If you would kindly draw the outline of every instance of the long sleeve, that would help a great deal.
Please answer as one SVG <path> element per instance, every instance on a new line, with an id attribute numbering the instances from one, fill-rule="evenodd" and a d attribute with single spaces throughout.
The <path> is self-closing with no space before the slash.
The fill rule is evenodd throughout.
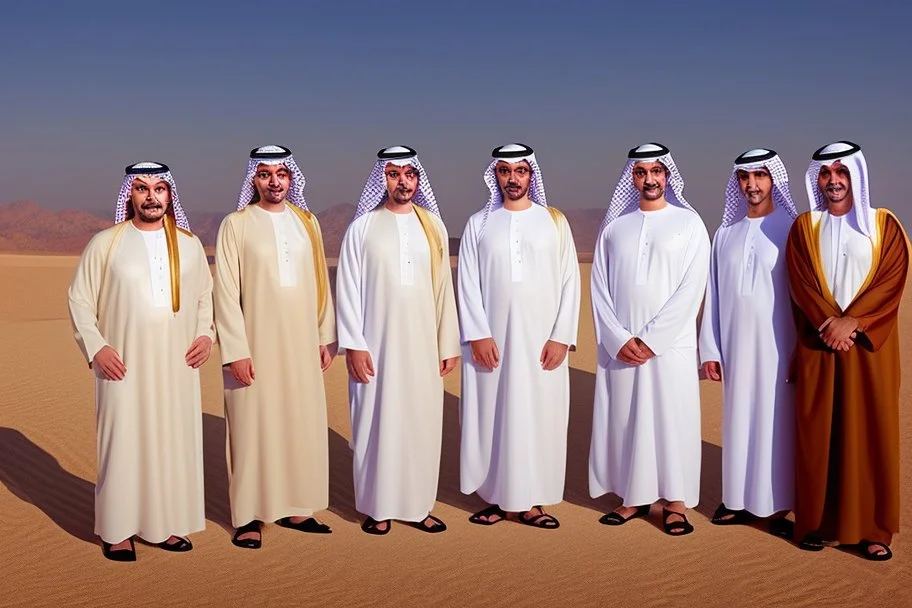
<path id="1" fill-rule="evenodd" d="M 877 351 L 894 330 L 898 315 L 898 310 L 905 284 L 908 270 L 909 256 L 906 237 L 897 220 L 890 214 L 885 223 L 882 245 L 882 253 L 876 275 L 869 286 L 860 293 L 847 309 L 845 315 L 855 318 L 859 324 L 859 328 L 869 340 L 872 350 Z"/>
<path id="2" fill-rule="evenodd" d="M 690 236 L 688 248 L 685 254 L 685 270 L 683 278 L 675 291 L 654 318 L 650 320 L 637 335 L 657 356 L 661 356 L 671 348 L 680 334 L 683 325 L 693 320 L 705 294 L 710 262 L 710 246 L 708 234 L 702 222 L 698 218 Z"/>
<path id="3" fill-rule="evenodd" d="M 76 342 L 90 366 L 99 350 L 109 344 L 101 334 L 98 326 L 101 291 L 109 241 L 101 236 L 108 233 L 100 233 L 89 242 L 80 259 L 72 282 L 68 291 L 68 305 Z"/>
<path id="4" fill-rule="evenodd" d="M 441 239 L 444 249 L 437 275 L 438 288 L 434 290 L 436 295 L 436 309 L 438 334 L 437 338 L 439 357 L 441 361 L 461 355 L 459 321 L 457 312 L 449 254 L 447 247 L 449 240 L 447 230 L 442 222 L 435 222 L 441 235 Z"/>
<path id="5" fill-rule="evenodd" d="M 561 213 L 558 225 L 560 253 L 561 294 L 557 316 L 549 338 L 554 341 L 575 348 L 577 340 L 580 303 L 580 273 L 575 244 L 569 224 Z"/>
<path id="6" fill-rule="evenodd" d="M 786 262 L 790 293 L 794 306 L 806 322 L 813 326 L 813 332 L 808 334 L 821 348 L 824 344 L 815 331 L 828 317 L 841 315 L 834 301 L 827 299 L 823 293 L 825 286 L 813 265 L 814 256 L 819 256 L 819 244 L 812 242 L 816 235 L 811 224 L 811 217 L 808 212 L 798 217 L 789 232 L 786 250 Z M 805 333 L 799 326 L 799 338 Z"/>
<path id="7" fill-rule="evenodd" d="M 329 274 L 326 259 L 324 253 L 317 262 L 323 265 L 323 272 L 322 276 L 325 277 L 325 284 L 323 288 L 326 298 L 326 303 L 324 308 L 318 319 L 318 331 L 319 341 L 321 345 L 328 345 L 337 341 L 335 308 L 333 296 L 329 280 Z M 320 251 L 324 252 L 322 232 L 318 220 L 314 214 L 313 221 L 319 241 L 318 246 Z"/>
<path id="8" fill-rule="evenodd" d="M 363 218 L 349 226 L 343 238 L 337 269 L 336 290 L 338 340 L 340 352 L 344 350 L 356 350 L 367 351 L 368 347 L 363 332 L 364 324 L 362 292 L 362 246 L 364 234 L 364 223 L 368 218 Z"/>
<path id="9" fill-rule="evenodd" d="M 223 365 L 251 357 L 246 331 L 241 295 L 241 264 L 239 242 L 235 220 L 238 216 L 232 214 L 225 218 L 220 227 L 216 244 L 216 269 L 213 296 L 215 308 L 215 321 L 220 347 L 221 357 Z"/>
<path id="10" fill-rule="evenodd" d="M 478 241 L 475 227 L 471 219 L 467 223 L 461 240 L 457 267 L 459 314 L 462 342 L 467 343 L 471 341 L 492 337 L 493 335 L 489 325 L 483 301 L 478 253 Z"/>
<path id="11" fill-rule="evenodd" d="M 194 240 L 199 250 L 199 267 L 198 271 L 200 283 L 199 296 L 197 308 L 197 326 L 196 337 L 206 336 L 215 341 L 216 337 L 212 296 L 213 288 L 213 282 L 205 251 L 199 239 L 194 237 Z"/>
<path id="12" fill-rule="evenodd" d="M 721 344 L 720 339 L 721 334 L 720 323 L 718 279 L 718 248 L 720 240 L 718 230 L 713 241 L 710 262 L 710 268 L 704 303 L 703 314 L 699 336 L 699 351 L 701 363 L 712 362 L 722 362 Z"/>
<path id="13" fill-rule="evenodd" d="M 619 320 L 616 313 L 613 297 L 610 291 L 608 281 L 607 237 L 610 229 L 606 228 L 598 237 L 596 244 L 590 282 L 591 300 L 597 343 L 601 345 L 611 358 L 615 358 L 620 349 L 634 336 Z"/>

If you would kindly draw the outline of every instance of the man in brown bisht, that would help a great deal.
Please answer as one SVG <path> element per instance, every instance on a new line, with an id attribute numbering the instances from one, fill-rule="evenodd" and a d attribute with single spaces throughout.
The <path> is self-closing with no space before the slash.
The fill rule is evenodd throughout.
<path id="1" fill-rule="evenodd" d="M 888 545 L 899 528 L 900 495 L 898 422 L 900 369 L 898 310 L 906 280 L 909 253 L 907 237 L 898 219 L 888 210 L 871 208 L 866 162 L 859 146 L 843 140 L 816 150 L 807 174 L 807 189 L 813 210 L 799 216 L 789 234 L 786 257 L 798 339 L 792 363 L 792 375 L 796 382 L 796 477 L 795 534 L 803 550 L 822 550 L 826 541 L 856 546 L 862 557 L 882 562 L 893 557 Z"/>

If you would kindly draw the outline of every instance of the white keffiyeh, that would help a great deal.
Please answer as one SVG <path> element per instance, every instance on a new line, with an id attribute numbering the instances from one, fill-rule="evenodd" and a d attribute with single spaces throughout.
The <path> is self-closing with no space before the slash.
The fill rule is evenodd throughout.
<path id="1" fill-rule="evenodd" d="M 379 151 L 378 158 L 363 189 L 353 221 L 378 207 L 386 198 L 388 193 L 386 184 L 385 169 L 387 165 L 391 163 L 400 167 L 413 166 L 419 172 L 419 180 L 416 192 L 413 198 L 413 202 L 439 217 L 440 215 L 435 197 L 427 175 L 416 155 L 406 158 L 382 158 L 383 153 L 395 153 L 401 149 L 402 153 L 411 149 L 399 146 L 396 146 Z"/>
<path id="2" fill-rule="evenodd" d="M 813 201 L 812 208 L 816 211 L 826 211 L 828 207 L 827 199 L 818 186 L 817 181 L 821 167 L 829 166 L 838 161 L 848 168 L 851 178 L 851 185 L 853 197 L 853 204 L 857 209 L 855 216 L 860 230 L 866 237 L 871 237 L 874 229 L 870 224 L 871 209 L 868 176 L 866 161 L 859 145 L 846 141 L 840 141 L 820 148 L 815 152 L 806 174 L 806 185 L 809 201 Z"/>
<path id="3" fill-rule="evenodd" d="M 115 223 L 120 223 L 128 219 L 130 209 L 132 204 L 131 199 L 132 184 L 136 177 L 142 175 L 150 175 L 161 179 L 169 185 L 171 196 L 171 207 L 176 225 L 186 231 L 190 231 L 188 219 L 181 205 L 176 185 L 168 167 L 162 163 L 150 162 L 141 162 L 125 167 L 125 175 L 118 194 L 115 210 Z"/>
<path id="4" fill-rule="evenodd" d="M 785 210 L 793 219 L 797 217 L 798 213 L 791 195 L 787 171 L 780 157 L 774 151 L 766 149 L 755 149 L 744 153 L 736 159 L 725 193 L 725 204 L 721 226 L 730 226 L 746 216 L 748 207 L 747 199 L 741 189 L 737 173 L 741 170 L 749 172 L 764 168 L 768 170 L 772 179 L 772 198 L 776 207 Z M 751 160 L 758 157 L 764 160 Z"/>
<path id="5" fill-rule="evenodd" d="M 495 169 L 498 162 L 503 161 L 513 164 L 526 160 L 530 165 L 531 175 L 528 197 L 534 203 L 544 207 L 548 206 L 540 168 L 531 148 L 522 144 L 509 144 L 495 149 L 492 153 L 493 158 L 483 174 L 483 179 L 490 193 L 485 209 L 485 214 L 479 229 L 479 238 L 483 237 L 489 215 L 494 207 L 503 205 L 503 195 L 496 176 Z M 518 152 L 528 152 L 528 154 L 521 156 L 504 157 L 499 155 L 503 153 L 516 153 Z"/>
<path id="6" fill-rule="evenodd" d="M 287 200 L 297 207 L 309 211 L 304 196 L 305 176 L 296 163 L 290 150 L 282 146 L 268 145 L 253 150 L 248 161 L 247 173 L 238 198 L 237 210 L 242 210 L 251 203 L 256 193 L 256 189 L 253 183 L 253 179 L 256 173 L 257 166 L 261 164 L 270 165 L 284 165 L 291 174 L 289 189 L 286 196 Z"/>
<path id="7" fill-rule="evenodd" d="M 632 169 L 637 162 L 659 162 L 667 168 L 667 182 L 665 197 L 668 202 L 687 209 L 696 213 L 683 196 L 684 181 L 673 160 L 670 151 L 660 144 L 651 143 L 642 145 L 630 150 L 627 162 L 621 174 L 617 185 L 600 228 L 601 233 L 610 223 L 622 215 L 638 207 L 640 197 L 640 193 L 633 182 Z M 655 156 L 647 156 L 650 152 L 655 152 Z"/>

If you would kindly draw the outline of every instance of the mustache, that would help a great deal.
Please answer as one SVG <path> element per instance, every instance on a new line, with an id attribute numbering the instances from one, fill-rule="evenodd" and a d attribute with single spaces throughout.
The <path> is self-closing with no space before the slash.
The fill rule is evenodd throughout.
<path id="1" fill-rule="evenodd" d="M 163 207 L 163 205 L 159 203 L 146 203 L 141 206 L 142 209 L 159 209 Z"/>

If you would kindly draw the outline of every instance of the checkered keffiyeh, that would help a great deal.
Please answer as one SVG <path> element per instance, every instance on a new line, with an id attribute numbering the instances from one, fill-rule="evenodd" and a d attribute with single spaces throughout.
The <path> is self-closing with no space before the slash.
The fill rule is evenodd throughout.
<path id="1" fill-rule="evenodd" d="M 386 165 L 390 163 L 400 166 L 410 165 L 419 172 L 419 181 L 413 202 L 439 217 L 440 215 L 435 197 L 426 173 L 417 157 L 417 156 L 405 159 L 378 159 L 375 164 L 363 189 L 353 221 L 378 207 L 387 198 L 387 190 L 385 172 Z"/>
<path id="2" fill-rule="evenodd" d="M 261 164 L 270 165 L 284 165 L 291 174 L 289 189 L 286 196 L 287 200 L 297 207 L 309 211 L 304 197 L 305 177 L 290 152 L 287 156 L 280 158 L 249 158 L 246 176 L 244 182 L 241 187 L 238 199 L 237 210 L 240 211 L 250 204 L 256 191 L 253 181 L 257 166 Z M 255 150 L 259 152 L 280 152 L 285 149 L 275 146 L 265 146 Z"/>
<path id="3" fill-rule="evenodd" d="M 494 158 L 488 166 L 483 175 L 483 179 L 489 190 L 489 197 L 485 207 L 485 213 L 479 231 L 479 238 L 483 237 L 489 215 L 495 206 L 503 205 L 503 196 L 494 170 L 498 162 L 503 161 L 512 164 L 524 160 L 529 163 L 531 170 L 531 177 L 528 196 L 532 202 L 544 207 L 548 206 L 540 168 L 533 152 L 527 156 L 515 159 L 507 158 Z"/>
<path id="4" fill-rule="evenodd" d="M 115 210 L 115 223 L 120 223 L 126 220 L 131 202 L 131 190 L 134 179 L 139 175 L 151 175 L 163 180 L 169 185 L 171 193 L 171 205 L 176 225 L 186 231 L 190 231 L 189 223 L 186 215 L 181 206 L 176 184 L 170 171 L 163 164 L 151 162 L 142 162 L 131 165 L 126 169 L 153 170 L 160 167 L 164 170 L 160 173 L 152 172 L 146 172 L 134 174 L 129 172 L 125 175 L 118 194 Z"/>
<path id="5" fill-rule="evenodd" d="M 696 212 L 686 200 L 683 195 L 684 181 L 669 152 L 654 158 L 633 158 L 628 160 L 622 172 L 599 231 L 600 233 L 613 221 L 633 208 L 639 207 L 640 194 L 633 183 L 632 169 L 637 162 L 660 162 L 668 169 L 667 185 L 665 195 L 667 201 L 678 206 L 683 207 L 691 211 Z"/>
<path id="6" fill-rule="evenodd" d="M 793 219 L 797 217 L 798 213 L 791 195 L 787 171 L 778 154 L 769 159 L 755 162 L 735 163 L 725 193 L 725 204 L 721 226 L 730 226 L 746 216 L 748 205 L 747 200 L 740 187 L 737 172 L 741 170 L 749 172 L 764 168 L 769 171 L 773 182 L 772 197 L 777 208 L 784 209 Z M 755 152 L 768 152 L 759 149 Z"/>
<path id="7" fill-rule="evenodd" d="M 827 200 L 816 183 L 822 166 L 829 166 L 838 161 L 845 165 L 850 172 L 853 197 L 853 204 L 857 209 L 855 216 L 860 230 L 866 237 L 871 237 L 875 227 L 870 225 L 870 198 L 868 174 L 866 160 L 861 150 L 849 142 L 838 142 L 821 148 L 817 153 L 838 152 L 840 148 L 846 148 L 848 153 L 844 156 L 823 160 L 812 160 L 806 174 L 806 185 L 809 201 L 813 201 L 812 208 L 816 211 L 826 211 L 828 207 Z M 854 149 L 849 149 L 850 144 Z"/>

